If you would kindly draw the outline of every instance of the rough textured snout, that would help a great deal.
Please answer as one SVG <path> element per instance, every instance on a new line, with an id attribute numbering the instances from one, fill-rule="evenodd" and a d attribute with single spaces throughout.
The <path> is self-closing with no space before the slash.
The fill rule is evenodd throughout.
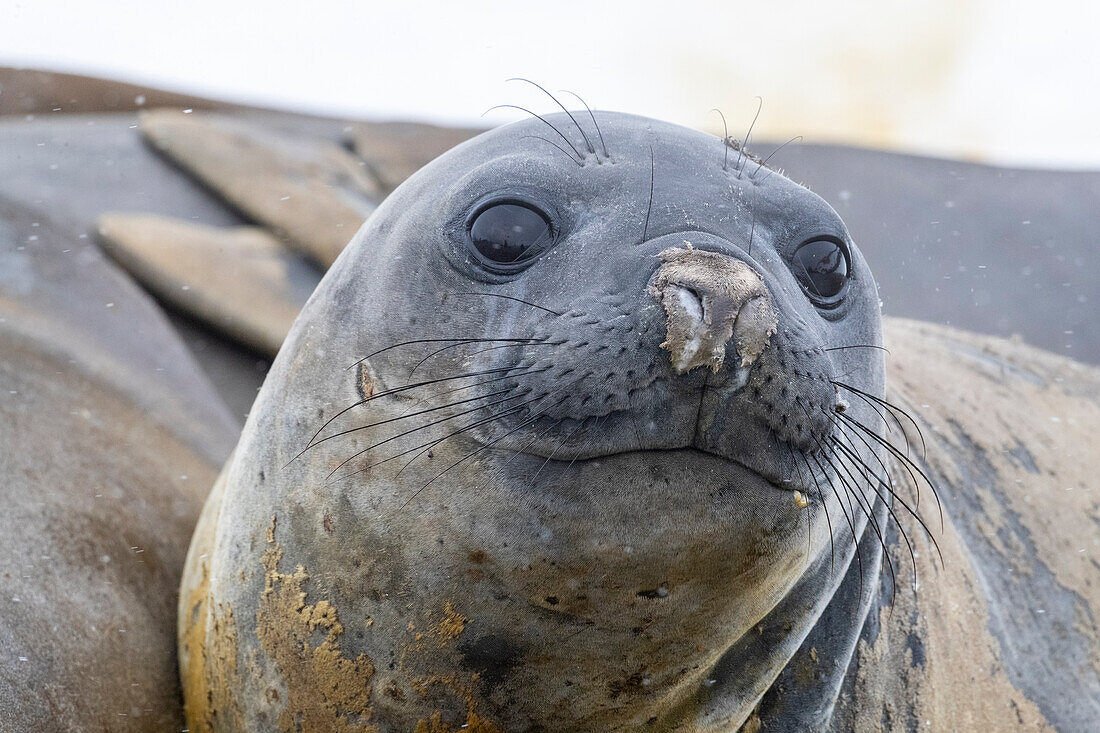
<path id="1" fill-rule="evenodd" d="M 710 251 L 679 247 L 666 249 L 656 255 L 663 261 L 648 290 L 663 306 L 667 315 L 667 336 L 661 346 L 670 353 L 672 363 L 677 372 L 684 373 L 696 367 L 710 367 L 715 374 L 723 367 L 727 345 L 732 339 L 740 362 L 737 367 L 746 371 L 765 349 L 777 329 L 778 317 L 763 279 L 751 266 L 740 260 Z"/>

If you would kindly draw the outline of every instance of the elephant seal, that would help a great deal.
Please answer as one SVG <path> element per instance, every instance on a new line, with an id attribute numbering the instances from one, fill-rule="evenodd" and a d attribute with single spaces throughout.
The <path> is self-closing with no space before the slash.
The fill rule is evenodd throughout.
<path id="1" fill-rule="evenodd" d="M 830 638 L 839 661 L 815 684 L 817 705 L 831 708 L 877 585 L 893 490 L 884 477 L 886 459 L 903 453 L 886 441 L 880 307 L 872 274 L 837 214 L 820 198 L 729 143 L 705 134 L 636 116 L 602 113 L 589 119 L 560 114 L 497 128 L 455 148 L 408 179 L 376 211 L 330 269 L 291 330 L 254 405 L 236 451 L 207 503 L 188 556 L 180 597 L 180 665 L 191 730 L 733 730 L 745 721 L 825 613 L 845 620 Z"/>
<path id="2" fill-rule="evenodd" d="M 183 724 L 175 649 L 176 592 L 191 534 L 209 488 L 232 449 L 239 427 L 161 311 L 81 233 L 50 215 L 0 197 L 0 502 L 0 556 L 0 731 L 177 731 Z"/>

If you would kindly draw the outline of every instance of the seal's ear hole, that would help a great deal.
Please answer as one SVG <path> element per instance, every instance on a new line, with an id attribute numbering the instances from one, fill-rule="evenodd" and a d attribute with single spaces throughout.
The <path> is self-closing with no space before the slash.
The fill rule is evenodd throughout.
<path id="1" fill-rule="evenodd" d="M 548 217 L 532 205 L 525 202 L 508 201 L 490 204 L 476 213 L 469 224 L 469 242 L 481 263 L 494 272 L 513 272 L 523 268 L 551 244 L 553 231 Z"/>
<path id="2" fill-rule="evenodd" d="M 805 242 L 794 252 L 791 261 L 792 270 L 810 299 L 819 307 L 833 307 L 840 302 L 849 280 L 850 272 L 850 256 L 844 242 L 831 238 L 817 238 Z"/>

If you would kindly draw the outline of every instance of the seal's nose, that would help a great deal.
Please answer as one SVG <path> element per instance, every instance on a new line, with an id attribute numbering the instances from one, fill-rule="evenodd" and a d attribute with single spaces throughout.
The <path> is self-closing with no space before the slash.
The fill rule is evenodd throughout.
<path id="1" fill-rule="evenodd" d="M 656 255 L 663 261 L 648 290 L 663 306 L 667 315 L 667 337 L 661 346 L 670 353 L 673 366 L 679 374 L 704 365 L 717 373 L 724 364 L 727 343 L 733 340 L 740 362 L 738 367 L 746 372 L 768 344 L 777 327 L 777 314 L 763 279 L 750 265 L 738 259 L 717 253 L 698 249 L 668 248 Z"/>

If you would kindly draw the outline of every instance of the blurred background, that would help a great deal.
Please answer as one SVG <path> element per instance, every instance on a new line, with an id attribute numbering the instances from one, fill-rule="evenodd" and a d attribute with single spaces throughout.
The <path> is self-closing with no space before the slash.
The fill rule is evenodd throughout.
<path id="1" fill-rule="evenodd" d="M 718 133 L 722 128 L 711 108 L 723 108 L 734 136 L 742 137 L 761 95 L 765 103 L 755 132 L 764 140 L 803 135 L 806 142 L 837 142 L 1008 165 L 1089 169 L 1100 168 L 1100 4 L 1067 0 L 930 0 L 921 3 L 854 0 L 840 4 L 803 0 L 784 2 L 598 2 L 567 0 L 536 4 L 486 1 L 443 3 L 324 0 L 307 3 L 210 0 L 147 2 L 139 0 L 81 3 L 66 0 L 0 1 L 0 64 L 103 76 L 236 102 L 341 117 L 398 117 L 469 125 L 493 104 L 529 102 L 531 94 L 504 85 L 507 76 L 527 76 L 552 88 L 577 91 L 596 107 L 631 111 Z M 489 124 L 514 118 L 503 110 L 485 118 Z"/>

